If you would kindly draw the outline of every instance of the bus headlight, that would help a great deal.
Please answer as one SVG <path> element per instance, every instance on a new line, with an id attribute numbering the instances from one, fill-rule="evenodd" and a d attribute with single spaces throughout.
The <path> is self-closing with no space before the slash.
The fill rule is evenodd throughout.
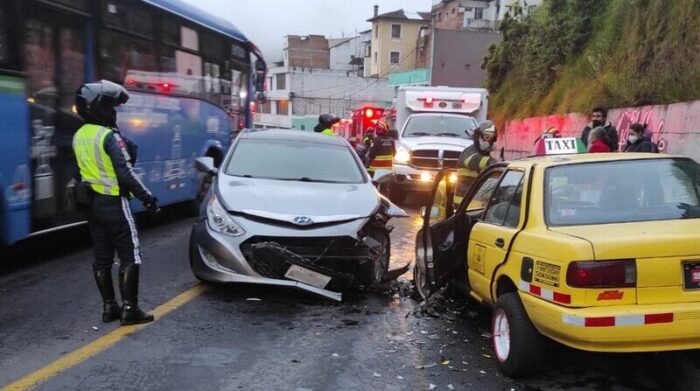
<path id="1" fill-rule="evenodd" d="M 215 195 L 211 195 L 207 208 L 207 221 L 210 228 L 219 233 L 234 237 L 240 236 L 246 233 L 240 225 L 235 223 L 229 214 L 220 203 Z"/>
<path id="2" fill-rule="evenodd" d="M 402 164 L 408 163 L 410 159 L 410 154 L 408 150 L 401 148 L 398 148 L 394 157 L 394 162 Z"/>

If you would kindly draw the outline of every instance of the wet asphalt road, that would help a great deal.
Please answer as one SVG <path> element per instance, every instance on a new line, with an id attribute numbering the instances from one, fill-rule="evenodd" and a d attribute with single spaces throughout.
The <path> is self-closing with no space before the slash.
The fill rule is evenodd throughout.
<path id="1" fill-rule="evenodd" d="M 540 375 L 526 380 L 512 380 L 499 375 L 492 357 L 487 333 L 490 311 L 469 302 L 450 302 L 449 319 L 427 317 L 414 312 L 418 304 L 413 298 L 387 293 L 356 294 L 337 304 L 296 290 L 242 285 L 201 286 L 190 273 L 187 258 L 187 241 L 193 219 L 179 207 L 169 208 L 158 224 L 141 221 L 144 258 L 141 281 L 141 307 L 150 311 L 191 288 L 205 291 L 144 328 L 117 341 L 105 351 L 90 356 L 36 386 L 38 390 L 465 390 L 613 390 L 700 389 L 698 383 L 688 384 L 696 374 L 697 354 L 642 354 L 620 355 L 584 353 L 552 344 L 550 356 Z M 119 328 L 116 323 L 104 324 L 100 321 L 100 300 L 90 272 L 91 253 L 86 228 L 78 228 L 25 242 L 0 252 L 0 388 L 33 373 L 31 380 L 40 377 L 42 368 L 92 342 L 108 340 Z M 392 263 L 396 265 L 413 260 L 413 241 L 421 222 L 416 216 L 421 200 L 410 199 L 406 207 L 413 217 L 394 221 Z"/>

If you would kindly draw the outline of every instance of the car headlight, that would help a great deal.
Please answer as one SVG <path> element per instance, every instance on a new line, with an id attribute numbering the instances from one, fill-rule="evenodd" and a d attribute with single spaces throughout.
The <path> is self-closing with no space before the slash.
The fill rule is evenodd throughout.
<path id="1" fill-rule="evenodd" d="M 410 154 L 408 150 L 401 148 L 396 151 L 395 157 L 394 155 L 394 160 L 396 163 L 400 163 L 404 164 L 409 162 L 410 158 Z"/>
<path id="2" fill-rule="evenodd" d="M 212 195 L 207 206 L 207 221 L 210 228 L 219 233 L 234 237 L 240 236 L 246 233 L 240 225 L 236 224 L 228 213 L 223 207 L 215 195 Z"/>

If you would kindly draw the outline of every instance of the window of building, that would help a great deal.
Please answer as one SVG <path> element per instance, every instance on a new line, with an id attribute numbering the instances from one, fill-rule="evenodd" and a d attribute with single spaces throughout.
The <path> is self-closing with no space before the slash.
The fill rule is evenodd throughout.
<path id="1" fill-rule="evenodd" d="M 374 24 L 375 38 L 378 38 L 379 34 L 379 25 L 376 23 Z"/>
<path id="2" fill-rule="evenodd" d="M 280 100 L 276 101 L 276 110 L 278 115 L 288 115 L 289 113 L 289 101 L 287 100 Z"/>
<path id="3" fill-rule="evenodd" d="M 454 7 L 451 11 L 452 15 L 453 14 L 457 11 L 456 10 Z"/>
<path id="4" fill-rule="evenodd" d="M 391 27 L 391 38 L 394 39 L 401 39 L 401 25 L 399 24 L 392 24 Z"/>
<path id="5" fill-rule="evenodd" d="M 474 11 L 474 19 L 477 20 L 482 20 L 483 18 L 483 8 L 475 8 Z"/>
<path id="6" fill-rule="evenodd" d="M 365 47 L 365 57 L 370 57 L 371 55 L 371 45 L 367 44 Z"/>
<path id="7" fill-rule="evenodd" d="M 393 51 L 391 52 L 390 53 L 390 64 L 399 64 L 400 58 L 400 53 L 398 52 Z"/>
<path id="8" fill-rule="evenodd" d="M 276 89 L 279 90 L 285 90 L 286 88 L 286 74 L 282 73 L 275 75 L 276 79 Z"/>
<path id="9" fill-rule="evenodd" d="M 535 10 L 537 6 L 535 5 L 530 5 L 528 8 L 528 13 L 533 13 Z"/>
<path id="10" fill-rule="evenodd" d="M 271 112 L 271 102 L 273 101 L 268 100 L 264 103 L 259 105 L 259 113 L 264 114 L 270 114 Z"/>
<path id="11" fill-rule="evenodd" d="M 377 64 L 378 60 L 378 53 L 376 50 L 374 53 L 374 64 Z"/>

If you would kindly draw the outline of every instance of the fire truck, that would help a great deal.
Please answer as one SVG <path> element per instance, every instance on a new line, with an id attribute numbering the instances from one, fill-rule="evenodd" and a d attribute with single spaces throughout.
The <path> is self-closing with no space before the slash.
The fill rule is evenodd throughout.
<path id="1" fill-rule="evenodd" d="M 349 126 L 346 138 L 352 143 L 361 141 L 363 136 L 368 130 L 376 125 L 378 121 L 390 113 L 390 110 L 378 106 L 368 105 L 364 105 L 352 111 L 348 124 Z"/>

